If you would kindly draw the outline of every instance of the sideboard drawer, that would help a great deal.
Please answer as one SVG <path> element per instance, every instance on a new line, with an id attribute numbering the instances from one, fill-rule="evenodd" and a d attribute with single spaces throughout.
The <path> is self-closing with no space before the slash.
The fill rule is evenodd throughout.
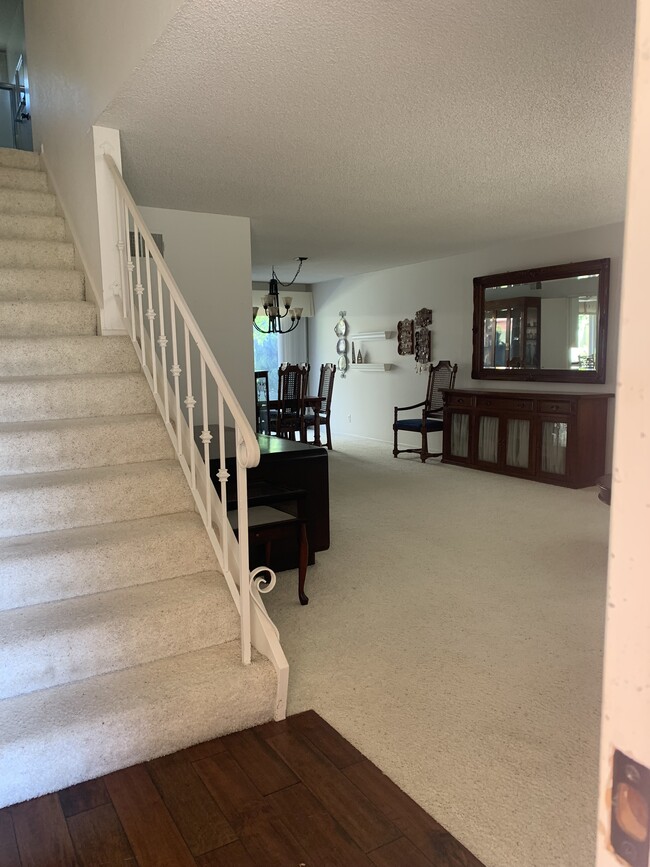
<path id="1" fill-rule="evenodd" d="M 534 400 L 522 398 L 488 397 L 478 396 L 477 399 L 477 407 L 481 409 L 486 409 L 496 411 L 502 410 L 505 411 L 532 412 L 534 408 Z"/>
<path id="2" fill-rule="evenodd" d="M 541 413 L 557 413 L 570 414 L 574 412 L 574 406 L 572 400 L 538 400 L 538 411 Z"/>
<path id="3" fill-rule="evenodd" d="M 464 396 L 451 393 L 447 397 L 447 406 L 452 407 L 460 407 L 469 408 L 474 406 L 474 397 L 466 395 Z"/>

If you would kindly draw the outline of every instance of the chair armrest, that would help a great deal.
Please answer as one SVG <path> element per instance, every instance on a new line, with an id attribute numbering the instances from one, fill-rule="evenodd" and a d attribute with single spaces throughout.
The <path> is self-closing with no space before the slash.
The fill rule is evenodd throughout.
<path id="1" fill-rule="evenodd" d="M 407 406 L 399 407 L 395 406 L 394 409 L 395 417 L 398 413 L 396 412 L 408 410 L 420 407 L 425 406 L 426 401 L 422 401 L 422 402 Z"/>

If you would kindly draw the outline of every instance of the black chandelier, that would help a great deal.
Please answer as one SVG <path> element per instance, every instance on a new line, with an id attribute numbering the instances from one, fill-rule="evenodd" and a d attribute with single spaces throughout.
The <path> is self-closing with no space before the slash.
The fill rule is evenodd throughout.
<path id="1" fill-rule="evenodd" d="M 300 272 L 303 263 L 309 257 L 297 257 L 299 264 L 296 272 L 291 281 L 287 282 L 280 281 L 273 266 L 271 278 L 269 282 L 269 293 L 262 298 L 263 313 L 268 317 L 267 328 L 261 327 L 255 322 L 258 315 L 259 306 L 253 306 L 253 322 L 255 329 L 264 334 L 276 333 L 285 334 L 294 330 L 299 324 L 302 314 L 303 308 L 299 307 L 291 308 L 292 296 L 285 296 L 281 299 L 284 312 L 280 312 L 279 286 L 288 287 L 294 283 Z M 289 316 L 290 324 L 286 323 L 287 327 L 283 328 L 281 320 Z"/>

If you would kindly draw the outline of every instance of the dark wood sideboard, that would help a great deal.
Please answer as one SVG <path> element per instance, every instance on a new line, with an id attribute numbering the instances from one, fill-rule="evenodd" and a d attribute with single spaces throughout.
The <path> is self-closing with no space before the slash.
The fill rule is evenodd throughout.
<path id="1" fill-rule="evenodd" d="M 613 394 L 606 393 L 542 392 L 478 390 L 445 390 L 444 395 L 443 462 L 575 488 L 593 485 L 605 473 L 605 457 L 608 403 Z"/>

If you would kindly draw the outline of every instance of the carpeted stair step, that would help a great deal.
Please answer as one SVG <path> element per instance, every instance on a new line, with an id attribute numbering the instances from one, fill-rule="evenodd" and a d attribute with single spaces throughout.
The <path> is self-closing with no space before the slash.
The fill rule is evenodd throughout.
<path id="1" fill-rule="evenodd" d="M 277 678 L 270 662 L 254 652 L 252 665 L 242 666 L 239 640 L 47 690 L 35 692 L 0 702 L 0 807 L 28 799 L 225 734 L 265 722 L 273 717 Z"/>
<path id="2" fill-rule="evenodd" d="M 194 510 L 194 502 L 179 464 L 173 459 L 125 465 L 5 477 L 0 477 L 0 537 L 6 537 L 152 516 Z"/>
<path id="3" fill-rule="evenodd" d="M 161 417 L 156 413 L 73 419 L 60 419 L 0 424 L 0 476 L 132 463 L 140 462 L 145 454 L 148 460 L 171 459 L 175 453 Z"/>
<path id="4" fill-rule="evenodd" d="M 155 403 L 149 387 L 142 373 L 105 374 L 0 378 L 0 423 L 122 415 L 149 414 L 155 411 Z"/>
<path id="5" fill-rule="evenodd" d="M 0 212 L 0 238 L 6 239 L 41 240 L 61 241 L 65 240 L 65 224 L 63 218 L 56 216 L 52 216 L 16 214 L 4 214 Z"/>
<path id="6" fill-rule="evenodd" d="M 74 250 L 72 243 L 61 241 L 35 240 L 0 239 L 0 268 L 74 269 Z"/>
<path id="7" fill-rule="evenodd" d="M 140 371 L 140 366 L 129 337 L 71 336 L 0 338 L 0 376 L 5 377 L 15 377 L 101 373 L 123 373 Z"/>
<path id="8" fill-rule="evenodd" d="M 83 272 L 57 269 L 21 269 L 0 269 L 0 301 L 84 301 L 84 277 Z"/>
<path id="9" fill-rule="evenodd" d="M 47 175 L 39 170 L 13 167 L 0 166 L 0 189 L 48 192 Z"/>
<path id="10" fill-rule="evenodd" d="M 211 571 L 217 569 L 217 561 L 200 517 L 195 511 L 148 518 L 0 539 L 0 610 L 38 604 L 186 575 L 194 572 Z"/>
<path id="11" fill-rule="evenodd" d="M 0 337 L 43 336 L 64 336 L 95 335 L 97 331 L 97 309 L 95 305 L 84 301 L 0 301 Z"/>
<path id="12" fill-rule="evenodd" d="M 52 193 L 23 190 L 0 189 L 0 213 L 25 215 L 30 214 L 52 216 L 56 215 L 56 198 Z"/>
<path id="13" fill-rule="evenodd" d="M 28 151 L 4 147 L 0 149 L 0 166 L 11 168 L 15 168 L 28 169 L 38 171 L 40 170 L 40 154 Z"/>
<path id="14" fill-rule="evenodd" d="M 168 657 L 195 651 L 236 639 L 239 634 L 239 615 L 221 572 L 206 572 L 44 604 L 0 612 L 0 700 L 39 690 L 45 689 Z"/>

